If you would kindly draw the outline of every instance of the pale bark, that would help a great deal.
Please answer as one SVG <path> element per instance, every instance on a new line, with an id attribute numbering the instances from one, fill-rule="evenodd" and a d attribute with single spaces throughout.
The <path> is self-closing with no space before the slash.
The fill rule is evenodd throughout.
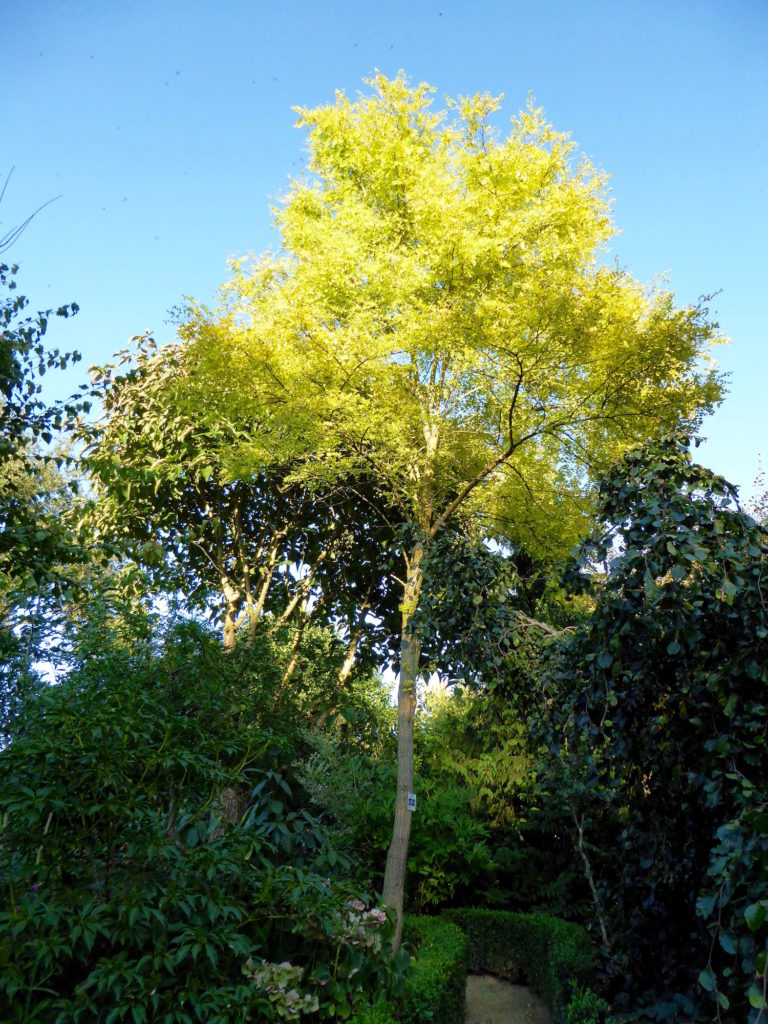
<path id="1" fill-rule="evenodd" d="M 349 677 L 355 664 L 357 648 L 362 634 L 362 630 L 356 630 L 351 639 L 348 645 L 344 660 L 339 671 L 337 682 L 339 687 L 342 688 Z"/>
<path id="2" fill-rule="evenodd" d="M 222 582 L 222 589 L 225 599 L 225 612 L 223 628 L 223 646 L 226 651 L 231 651 L 235 648 L 237 630 L 239 623 L 238 616 L 243 601 L 242 594 L 225 578 Z"/>
<path id="3" fill-rule="evenodd" d="M 344 660 L 338 675 L 338 685 L 340 689 L 344 686 L 351 673 L 355 663 L 357 650 L 365 628 L 365 619 L 370 607 L 370 598 L 372 586 L 370 584 L 359 612 L 356 626 L 351 633 Z"/>
<path id="4" fill-rule="evenodd" d="M 236 783 L 225 788 L 214 800 L 212 806 L 212 815 L 220 820 L 210 832 L 210 840 L 212 841 L 223 835 L 226 825 L 238 825 L 243 817 L 248 807 L 250 798 L 250 789 L 246 786 Z"/>
<path id="5" fill-rule="evenodd" d="M 606 921 L 601 901 L 595 883 L 589 859 L 586 852 L 584 840 L 583 819 L 577 817 L 575 809 L 571 806 L 571 815 L 577 830 L 578 838 L 578 849 L 584 865 L 584 873 L 590 889 L 594 905 L 604 949 L 609 949 L 609 941 Z"/>
<path id="6" fill-rule="evenodd" d="M 280 550 L 280 544 L 288 531 L 283 530 L 276 533 L 270 543 L 261 577 L 261 585 L 255 601 L 249 595 L 248 612 L 248 644 L 252 643 L 255 637 L 257 628 L 263 612 Z"/>
<path id="7" fill-rule="evenodd" d="M 295 618 L 295 634 L 288 660 L 282 674 L 280 688 L 276 695 L 278 700 L 282 699 L 282 695 L 286 692 L 286 685 L 290 680 L 298 664 L 300 651 L 306 628 L 310 621 L 324 605 L 324 597 L 321 593 L 314 604 L 310 607 L 311 594 L 307 592 Z"/>
<path id="8" fill-rule="evenodd" d="M 416 684 L 419 670 L 420 648 L 419 639 L 412 627 L 412 621 L 421 589 L 423 548 L 417 543 L 407 560 L 407 571 L 402 608 L 401 649 L 398 700 L 398 747 L 396 804 L 392 838 L 387 857 L 382 895 L 384 904 L 395 911 L 396 928 L 392 943 L 393 952 L 397 951 L 402 937 L 406 867 L 412 815 L 407 806 L 408 793 L 413 791 L 414 769 L 414 718 L 416 702 Z"/>
<path id="9" fill-rule="evenodd" d="M 329 554 L 330 547 L 326 547 L 320 553 L 308 574 L 297 582 L 295 593 L 281 614 L 270 628 L 267 635 L 274 636 L 293 614 L 300 602 L 306 602 L 310 594 L 311 586 L 315 576 L 323 562 Z"/>
<path id="10" fill-rule="evenodd" d="M 299 651 L 308 619 L 306 605 L 297 619 L 294 638 L 289 657 L 281 678 L 281 688 L 285 686 L 292 676 L 297 666 L 298 662 Z"/>

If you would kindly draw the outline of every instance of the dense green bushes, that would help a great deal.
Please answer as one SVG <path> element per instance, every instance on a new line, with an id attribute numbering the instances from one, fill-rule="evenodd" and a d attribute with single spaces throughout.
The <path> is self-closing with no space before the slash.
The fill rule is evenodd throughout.
<path id="1" fill-rule="evenodd" d="M 565 1012 L 575 989 L 583 989 L 592 982 L 594 973 L 594 952 L 587 933 L 577 925 L 541 914 L 525 914 L 477 909 L 454 909 L 446 912 L 444 916 L 463 930 L 468 939 L 468 967 L 471 972 L 486 973 L 517 980 L 523 979 L 540 993 L 558 1020 L 566 1020 Z"/>
<path id="2" fill-rule="evenodd" d="M 204 1021 L 354 1019 L 359 1024 L 460 1020 L 465 964 L 464 943 L 438 919 L 409 918 L 402 958 L 389 955 L 388 923 L 366 895 L 378 885 L 390 825 L 393 740 L 388 696 L 374 675 L 338 685 L 339 637 L 308 625 L 290 679 L 282 668 L 296 648 L 296 627 L 265 628 L 226 656 L 207 631 L 187 622 L 162 633 L 147 616 L 111 612 L 97 596 L 65 643 L 71 674 L 60 687 L 32 687 L 0 753 L 0 1019 L 6 1021 Z M 509 643 L 491 688 L 426 700 L 416 740 L 417 804 L 409 865 L 410 907 L 442 909 L 463 901 L 555 912 L 588 925 L 601 939 L 600 986 L 624 1021 L 757 1020 L 764 1008 L 768 923 L 768 803 L 766 799 L 766 610 L 760 597 L 767 545 L 759 527 L 730 504 L 726 483 L 693 466 L 679 438 L 632 455 L 603 488 L 609 564 L 591 620 L 539 643 L 515 635 L 515 615 L 508 615 Z M 578 927 L 537 914 L 449 911 L 470 938 L 470 969 L 522 977 L 538 988 L 563 1024 L 598 1021 L 605 1007 L 590 991 L 592 949 Z M 406 952 L 415 953 L 404 999 Z"/>
<path id="3" fill-rule="evenodd" d="M 764 596 L 768 549 L 765 531 L 737 507 L 734 491 L 726 481 L 692 462 L 686 438 L 675 434 L 629 454 L 601 486 L 601 514 L 606 527 L 589 553 L 593 565 L 604 561 L 609 570 L 590 624 L 562 643 L 546 674 L 543 692 L 549 715 L 547 738 L 555 757 L 541 768 L 552 803 L 559 803 L 578 829 L 578 852 L 594 875 L 594 912 L 604 936 L 609 989 L 616 1008 L 636 1019 L 669 1021 L 701 1019 L 757 1020 L 766 1013 L 768 870 L 768 745 L 768 607 Z"/>
<path id="4" fill-rule="evenodd" d="M 486 888 L 493 867 L 487 842 L 489 828 L 475 805 L 477 786 L 463 780 L 430 734 L 442 716 L 430 714 L 427 708 L 422 718 L 426 724 L 418 729 L 415 787 L 418 794 L 418 811 L 413 820 L 409 849 L 407 883 L 408 905 L 416 914 L 473 899 Z M 351 852 L 362 883 L 382 877 L 386 847 L 391 834 L 395 781 L 394 749 L 391 743 L 343 745 L 337 736 L 318 734 L 307 737 L 311 752 L 297 767 L 299 779 L 307 795 L 309 809 L 323 819 L 337 847 Z M 391 709 L 377 709 L 385 737 L 391 720 Z"/>
<path id="5" fill-rule="evenodd" d="M 71 1022 L 162 1021 L 166 1024 L 227 1024 L 256 1018 L 296 1019 L 298 1015 L 347 1016 L 360 1004 L 398 988 L 405 957 L 391 958 L 386 914 L 367 905 L 344 880 L 347 862 L 329 843 L 320 825 L 296 803 L 281 765 L 290 756 L 291 736 L 272 728 L 254 668 L 222 656 L 217 643 L 193 626 L 174 629 L 162 646 L 104 652 L 28 705 L 23 726 L 0 756 L 0 891 L 0 1019 L 7 1021 Z"/>
<path id="6" fill-rule="evenodd" d="M 594 954 L 588 935 L 579 926 L 540 914 L 524 914 L 476 909 L 458 909 L 446 912 L 441 918 L 406 916 L 404 945 L 414 956 L 406 983 L 405 997 L 386 1006 L 381 1004 L 362 1010 L 349 1024 L 431 1024 L 464 1024 L 467 971 L 491 974 L 532 984 L 551 1008 L 555 1020 L 568 1024 L 595 1023 L 603 1018 L 608 1006 L 587 988 L 594 974 Z"/>

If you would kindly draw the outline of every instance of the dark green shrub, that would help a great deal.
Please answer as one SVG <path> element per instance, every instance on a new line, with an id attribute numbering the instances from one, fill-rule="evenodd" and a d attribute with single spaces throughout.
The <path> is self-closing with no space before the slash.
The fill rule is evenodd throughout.
<path id="1" fill-rule="evenodd" d="M 589 988 L 582 991 L 575 989 L 571 999 L 565 1009 L 565 1024 L 600 1024 L 607 1019 L 607 1015 L 610 1009 L 608 1003 Z"/>
<path id="2" fill-rule="evenodd" d="M 332 737 L 320 734 L 309 738 L 313 753 L 296 768 L 312 812 L 322 817 L 339 848 L 354 852 L 354 860 L 366 872 L 361 880 L 368 884 L 382 873 L 393 813 L 396 775 L 392 751 L 367 751 L 360 745 L 348 752 Z M 414 786 L 419 795 L 419 811 L 413 820 L 408 859 L 408 904 L 417 914 L 427 907 L 436 908 L 464 898 L 486 882 L 490 869 L 490 859 L 486 842 L 488 829 L 471 808 L 472 789 L 447 776 L 421 774 L 417 769 Z"/>
<path id="3" fill-rule="evenodd" d="M 395 1019 L 392 1014 L 392 1010 L 386 1003 L 377 1003 L 366 1007 L 359 1011 L 351 1018 L 349 1018 L 347 1024 L 395 1024 Z"/>
<path id="4" fill-rule="evenodd" d="M 566 1021 L 565 1013 L 574 986 L 581 989 L 591 982 L 594 969 L 594 954 L 588 935 L 580 926 L 541 914 L 524 914 L 476 909 L 456 909 L 445 912 L 444 917 L 461 928 L 468 940 L 468 968 L 470 972 L 489 973 L 506 978 L 525 981 L 536 989 L 550 1008 L 556 1019 Z"/>
<path id="5" fill-rule="evenodd" d="M 466 959 L 467 941 L 461 929 L 441 918 L 434 917 L 406 916 L 403 948 L 408 950 L 412 957 L 403 998 L 388 1004 L 379 1002 L 360 1011 L 348 1024 L 416 1024 L 464 1024 L 467 964 Z"/>
<path id="6" fill-rule="evenodd" d="M 739 508 L 733 486 L 692 460 L 687 437 L 677 432 L 630 452 L 600 486 L 599 518 L 603 526 L 584 556 L 608 568 L 591 622 L 563 640 L 544 677 L 547 720 L 543 735 L 554 756 L 547 770 L 549 799 L 567 810 L 577 830 L 575 859 L 589 858 L 594 882 L 593 906 L 604 937 L 606 986 L 615 1008 L 637 1020 L 641 1006 L 649 1019 L 765 1020 L 768 977 L 768 753 L 768 608 L 765 585 L 768 550 L 766 531 Z"/>
<path id="7" fill-rule="evenodd" d="M 159 654 L 151 649 L 107 653 L 35 699 L 11 745 L 0 754 L 0 1019 L 9 1022 L 162 1022 L 166 1024 L 217 1024 L 284 1017 L 294 1007 L 311 1015 L 348 1017 L 357 1006 L 398 987 L 400 961 L 389 954 L 388 923 L 382 911 L 370 910 L 336 873 L 345 860 L 330 847 L 318 823 L 294 805 L 290 785 L 274 764 L 287 740 L 261 723 L 256 686 L 233 685 L 228 661 L 201 631 L 188 627 L 175 631 Z M 225 815 L 226 791 L 239 809 Z"/>

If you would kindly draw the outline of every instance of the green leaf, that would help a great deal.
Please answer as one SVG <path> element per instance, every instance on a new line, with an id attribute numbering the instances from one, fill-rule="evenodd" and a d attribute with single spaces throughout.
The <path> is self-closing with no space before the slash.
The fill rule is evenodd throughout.
<path id="1" fill-rule="evenodd" d="M 715 978 L 711 968 L 706 968 L 699 973 L 698 982 L 705 991 L 709 992 L 713 992 L 715 987 Z"/>
<path id="2" fill-rule="evenodd" d="M 763 835 L 768 834 L 768 814 L 761 811 L 755 811 L 746 816 L 746 819 L 755 831 Z"/>
<path id="3" fill-rule="evenodd" d="M 759 903 L 753 903 L 744 910 L 744 917 L 750 931 L 757 931 L 762 926 L 765 921 L 766 913 L 765 908 Z"/>
<path id="4" fill-rule="evenodd" d="M 768 1004 L 761 988 L 754 984 L 749 987 L 748 995 L 750 1006 L 758 1010 L 768 1009 Z"/>
<path id="5" fill-rule="evenodd" d="M 659 589 L 653 576 L 646 570 L 644 577 L 644 587 L 647 598 L 652 599 L 658 595 Z"/>
<path id="6" fill-rule="evenodd" d="M 715 894 L 707 894 L 707 895 L 699 897 L 696 902 L 696 911 L 699 916 L 706 919 L 712 915 L 716 899 Z"/>
<path id="7" fill-rule="evenodd" d="M 724 715 L 729 718 L 733 718 L 735 714 L 738 701 L 736 694 L 731 694 L 728 699 L 723 709 Z"/>

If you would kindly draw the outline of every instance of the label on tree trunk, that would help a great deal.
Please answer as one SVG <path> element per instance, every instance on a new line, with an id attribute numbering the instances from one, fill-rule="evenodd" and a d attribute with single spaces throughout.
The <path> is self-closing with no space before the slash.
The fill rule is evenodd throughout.
<path id="1" fill-rule="evenodd" d="M 416 807 L 416 794 L 410 791 L 407 796 L 407 809 L 410 811 L 415 811 Z"/>

